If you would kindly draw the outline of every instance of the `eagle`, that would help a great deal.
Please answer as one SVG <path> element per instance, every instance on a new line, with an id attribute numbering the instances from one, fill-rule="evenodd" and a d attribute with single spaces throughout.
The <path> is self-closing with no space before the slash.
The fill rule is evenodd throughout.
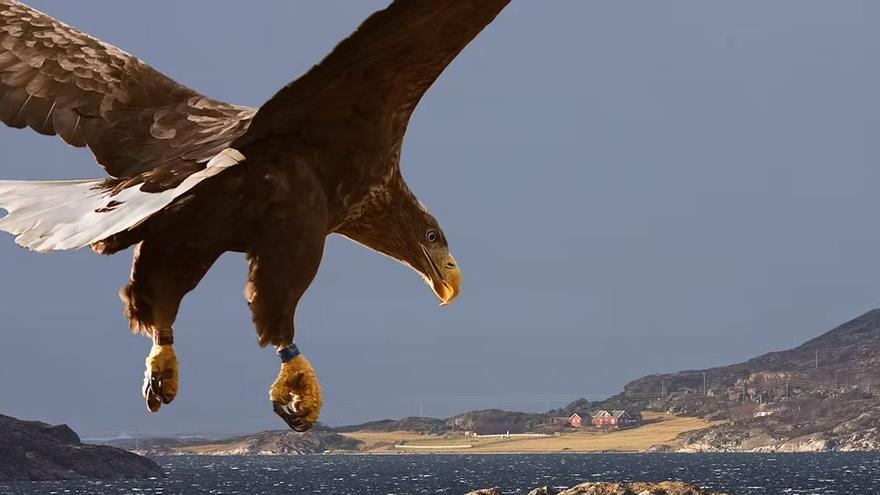
<path id="1" fill-rule="evenodd" d="M 461 275 L 441 226 L 411 191 L 400 172 L 401 145 L 411 115 L 420 99 L 451 61 L 500 13 L 510 0 L 395 0 L 386 8 L 371 15 L 324 59 L 256 109 L 215 100 L 174 81 L 133 56 L 15 0 L 0 0 L 0 120 L 8 126 L 58 136 L 73 147 L 88 147 L 107 177 L 83 180 L 43 181 L 0 181 L 0 229 L 15 236 L 16 243 L 35 252 L 89 248 L 106 256 L 134 247 L 130 280 L 119 292 L 131 330 L 152 339 L 141 391 L 149 411 L 156 412 L 178 395 L 178 361 L 173 348 L 173 327 L 182 298 L 196 286 L 223 252 L 243 252 L 249 265 L 245 294 L 260 346 L 274 346 L 281 359 L 281 371 L 268 392 L 273 409 L 294 431 L 306 431 L 316 423 L 324 401 L 313 367 L 294 343 L 296 306 L 310 285 L 322 260 L 326 236 L 335 233 L 401 262 L 420 274 L 443 304 L 449 304 L 460 292 Z"/>

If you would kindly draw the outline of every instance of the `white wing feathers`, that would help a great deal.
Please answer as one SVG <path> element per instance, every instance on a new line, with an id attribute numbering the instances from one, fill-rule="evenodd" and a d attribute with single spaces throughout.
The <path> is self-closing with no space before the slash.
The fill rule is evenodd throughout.
<path id="1" fill-rule="evenodd" d="M 104 180 L 36 181 L 0 181 L 0 208 L 8 211 L 7 215 L 0 219 L 0 229 L 16 236 L 16 243 L 28 249 L 36 251 L 64 250 L 81 248 L 138 225 L 204 180 L 214 176 L 226 169 L 244 161 L 245 157 L 239 151 L 228 147 L 212 158 L 204 169 L 191 175 L 175 188 L 155 193 L 142 192 L 139 185 L 125 189 L 114 195 L 102 187 Z"/>

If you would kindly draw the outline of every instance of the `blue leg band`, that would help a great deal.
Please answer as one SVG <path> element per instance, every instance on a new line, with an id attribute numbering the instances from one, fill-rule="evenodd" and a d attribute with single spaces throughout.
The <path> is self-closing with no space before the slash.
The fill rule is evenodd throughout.
<path id="1" fill-rule="evenodd" d="M 285 363 L 295 358 L 301 354 L 300 351 L 295 343 L 291 343 L 290 345 L 281 349 L 276 352 L 281 359 L 281 361 Z"/>

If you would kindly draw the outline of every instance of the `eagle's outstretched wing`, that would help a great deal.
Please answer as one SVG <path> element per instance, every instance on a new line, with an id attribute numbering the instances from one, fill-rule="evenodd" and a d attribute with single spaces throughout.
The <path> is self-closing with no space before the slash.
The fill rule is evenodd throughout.
<path id="1" fill-rule="evenodd" d="M 247 129 L 255 110 L 221 102 L 205 97 L 165 76 L 134 57 L 14 0 L 0 0 L 0 120 L 9 126 L 21 128 L 27 126 L 42 134 L 57 134 L 69 144 L 80 147 L 87 146 L 110 175 L 117 178 L 141 177 L 137 180 L 155 184 L 154 191 L 175 186 L 189 175 L 203 169 L 207 162 Z"/>
<path id="2" fill-rule="evenodd" d="M 202 181 L 245 159 L 239 152 L 225 149 L 246 130 L 256 110 L 209 99 L 161 74 L 134 57 L 16 1 L 0 0 L 0 121 L 18 129 L 27 126 L 42 134 L 58 135 L 71 146 L 88 147 L 114 180 L 42 182 L 0 181 L 0 208 L 9 212 L 0 219 L 0 229 L 16 235 L 16 243 L 35 250 L 70 249 L 88 245 L 135 226 Z"/>
<path id="3" fill-rule="evenodd" d="M 393 146 L 401 140 L 412 112 L 422 96 L 445 68 L 468 43 L 508 4 L 510 0 L 395 0 L 389 7 L 370 16 L 353 34 L 343 41 L 321 62 L 301 77 L 285 87 L 259 109 L 249 130 L 237 143 L 244 143 L 275 134 L 296 136 L 298 142 L 306 144 L 325 144 L 329 142 L 365 142 L 380 146 Z"/>

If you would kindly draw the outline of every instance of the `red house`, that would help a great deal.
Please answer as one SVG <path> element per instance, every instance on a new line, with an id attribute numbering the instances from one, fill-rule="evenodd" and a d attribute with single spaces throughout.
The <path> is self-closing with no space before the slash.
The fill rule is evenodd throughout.
<path id="1" fill-rule="evenodd" d="M 601 410 L 592 415 L 592 424 L 596 427 L 622 427 L 633 426 L 639 422 L 624 410 L 615 410 L 610 412 L 605 410 Z"/>
<path id="2" fill-rule="evenodd" d="M 569 424 L 574 428 L 579 428 L 581 427 L 582 419 L 577 413 L 575 413 L 570 416 L 569 420 Z"/>

